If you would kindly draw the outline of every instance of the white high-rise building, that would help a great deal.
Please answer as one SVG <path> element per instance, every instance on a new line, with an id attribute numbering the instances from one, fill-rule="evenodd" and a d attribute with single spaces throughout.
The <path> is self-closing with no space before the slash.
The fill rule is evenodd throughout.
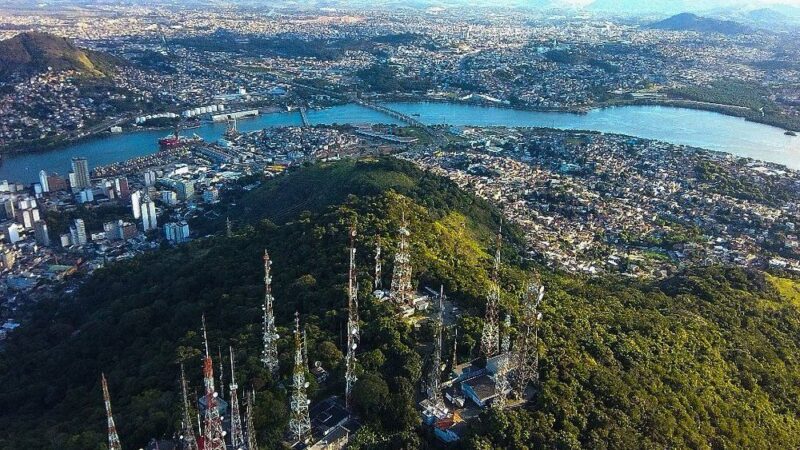
<path id="1" fill-rule="evenodd" d="M 42 191 L 43 192 L 49 192 L 49 185 L 47 172 L 45 170 L 41 170 L 39 173 L 39 178 Z"/>
<path id="2" fill-rule="evenodd" d="M 145 186 L 147 187 L 154 186 L 156 182 L 157 178 L 155 172 L 151 170 L 144 172 L 144 178 Z"/>
<path id="3" fill-rule="evenodd" d="M 157 228 L 157 218 L 156 214 L 155 203 L 150 199 L 149 195 L 145 195 L 142 200 L 141 207 L 141 215 L 143 226 L 143 231 L 148 231 L 153 230 Z"/>
<path id="4" fill-rule="evenodd" d="M 141 216 L 141 198 L 142 194 L 141 191 L 136 191 L 131 194 L 131 203 L 134 219 L 139 219 Z"/>
<path id="5" fill-rule="evenodd" d="M 19 229 L 19 225 L 15 223 L 11 223 L 6 229 L 6 238 L 12 245 L 20 240 Z"/>
<path id="6" fill-rule="evenodd" d="M 75 245 L 84 245 L 88 242 L 86 232 L 85 225 L 83 219 L 75 219 L 74 226 L 70 228 L 71 233 L 72 237 L 72 243 Z"/>
<path id="7" fill-rule="evenodd" d="M 76 158 L 72 158 L 72 173 L 70 177 L 70 181 L 72 185 L 73 192 L 77 192 L 90 187 L 91 183 L 89 173 L 88 160 L 85 158 L 74 157 Z"/>

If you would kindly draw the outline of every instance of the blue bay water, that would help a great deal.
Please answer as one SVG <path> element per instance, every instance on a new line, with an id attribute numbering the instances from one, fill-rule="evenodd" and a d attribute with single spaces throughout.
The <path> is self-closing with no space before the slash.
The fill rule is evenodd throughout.
<path id="1" fill-rule="evenodd" d="M 800 170 L 800 137 L 786 136 L 781 129 L 718 113 L 671 107 L 649 106 L 625 106 L 595 110 L 583 115 L 564 113 L 526 111 L 470 105 L 443 103 L 388 103 L 390 108 L 416 117 L 426 124 L 526 127 L 546 127 L 616 133 L 709 149 L 781 164 Z M 157 140 L 169 133 L 163 130 L 133 132 L 99 137 L 47 151 L 6 156 L 0 171 L 0 178 L 28 183 L 37 180 L 39 169 L 64 175 L 69 171 L 71 158 L 78 155 L 88 158 L 91 167 L 108 164 L 156 152 L 158 147 Z M 388 116 L 354 104 L 350 104 L 307 112 L 312 124 L 334 124 L 399 123 Z M 245 132 L 259 130 L 268 127 L 302 125 L 299 112 L 277 112 L 239 121 L 239 129 Z M 196 134 L 209 141 L 217 140 L 225 131 L 227 125 L 207 123 L 196 129 L 186 130 L 184 134 Z"/>

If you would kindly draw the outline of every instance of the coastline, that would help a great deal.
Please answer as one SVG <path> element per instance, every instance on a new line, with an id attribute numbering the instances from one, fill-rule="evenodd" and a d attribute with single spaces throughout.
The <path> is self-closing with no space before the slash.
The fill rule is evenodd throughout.
<path id="1" fill-rule="evenodd" d="M 370 97 L 372 101 L 384 103 L 390 102 L 405 103 L 450 103 L 462 105 L 470 105 L 520 111 L 562 113 L 580 115 L 585 115 L 592 111 L 616 107 L 633 106 L 662 106 L 712 112 L 744 119 L 749 122 L 770 126 L 785 131 L 800 133 L 800 118 L 796 125 L 788 127 L 780 123 L 778 118 L 771 116 L 755 117 L 746 115 L 747 112 L 756 113 L 748 108 L 742 106 L 710 103 L 681 99 L 619 99 L 589 106 L 573 107 L 544 107 L 512 105 L 487 101 L 474 100 L 464 101 L 456 99 L 427 98 L 396 96 L 388 96 L 384 97 Z"/>

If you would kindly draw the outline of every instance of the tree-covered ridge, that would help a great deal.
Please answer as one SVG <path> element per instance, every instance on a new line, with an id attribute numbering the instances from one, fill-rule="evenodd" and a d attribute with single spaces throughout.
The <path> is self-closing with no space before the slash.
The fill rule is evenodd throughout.
<path id="1" fill-rule="evenodd" d="M 46 71 L 50 68 L 57 70 L 73 70 L 89 77 L 102 77 L 115 72 L 117 66 L 123 61 L 103 53 L 79 48 L 69 39 L 42 32 L 26 32 L 0 42 L 0 80 L 15 74 L 28 75 Z"/>
<path id="2" fill-rule="evenodd" d="M 484 416 L 473 440 L 476 448 L 521 448 L 529 447 L 595 448 L 796 448 L 800 439 L 800 423 L 797 419 L 799 368 L 796 356 L 800 317 L 797 306 L 760 273 L 732 269 L 710 268 L 693 270 L 658 284 L 641 285 L 610 280 L 577 281 L 558 276 L 546 279 L 549 292 L 541 336 L 546 348 L 542 362 L 542 394 L 532 409 Z"/>
<path id="3" fill-rule="evenodd" d="M 170 435 L 179 428 L 178 362 L 185 361 L 192 388 L 200 388 L 200 314 L 206 313 L 212 348 L 232 344 L 236 350 L 239 384 L 257 390 L 256 424 L 262 448 L 276 448 L 287 421 L 287 392 L 276 385 L 259 363 L 263 248 L 272 256 L 276 316 L 280 334 L 281 379 L 286 382 L 291 365 L 290 332 L 294 310 L 299 310 L 308 326 L 309 360 L 320 360 L 332 373 L 330 385 L 310 387 L 313 400 L 343 391 L 341 330 L 346 317 L 347 229 L 357 222 L 362 336 L 355 399 L 366 425 L 357 437 L 357 449 L 432 448 L 434 440 L 417 425 L 415 398 L 426 361 L 430 329 L 417 329 L 395 318 L 390 305 L 373 301 L 370 294 L 374 239 L 380 235 L 384 249 L 384 285 L 388 284 L 397 229 L 403 217 L 409 222 L 415 283 L 437 286 L 442 281 L 449 296 L 463 311 L 458 324 L 460 362 L 477 351 L 493 236 L 500 219 L 496 209 L 445 180 L 393 159 L 313 165 L 267 182 L 237 200 L 238 208 L 228 211 L 238 224 L 234 236 L 203 239 L 98 270 L 73 299 L 62 299 L 38 306 L 32 322 L 13 334 L 0 358 L 0 399 L 6 407 L 0 413 L 0 448 L 100 449 L 105 447 L 105 421 L 98 380 L 101 369 L 108 376 L 115 415 L 124 446 L 137 449 L 153 437 Z M 484 414 L 460 446 L 467 449 L 522 448 L 796 448 L 800 442 L 800 385 L 796 343 L 800 330 L 795 281 L 733 269 L 695 269 L 663 282 L 579 278 L 542 270 L 547 293 L 542 310 L 542 393 L 530 408 Z M 517 256 L 519 240 L 505 232 L 502 310 L 516 313 L 518 296 L 531 269 Z M 287 211 L 299 197 L 307 200 L 303 207 Z"/>

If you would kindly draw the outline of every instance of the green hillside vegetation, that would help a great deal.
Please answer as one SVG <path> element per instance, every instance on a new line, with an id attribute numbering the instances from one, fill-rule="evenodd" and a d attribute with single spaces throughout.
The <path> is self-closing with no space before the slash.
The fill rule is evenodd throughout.
<path id="1" fill-rule="evenodd" d="M 790 130 L 800 130 L 800 121 L 795 117 L 786 114 L 770 98 L 770 90 L 757 84 L 732 80 L 720 80 L 707 85 L 700 85 L 677 87 L 666 91 L 670 96 L 676 99 L 705 103 L 699 106 L 704 109 L 742 117 L 748 120 Z M 694 108 L 699 105 L 686 105 Z"/>
<path id="2" fill-rule="evenodd" d="M 769 91 L 762 87 L 751 83 L 729 80 L 715 82 L 707 86 L 688 86 L 674 89 L 669 92 L 676 96 L 696 101 L 738 106 L 757 110 L 761 108 L 770 108 L 774 106 L 769 99 Z"/>
<path id="3" fill-rule="evenodd" d="M 272 254 L 276 314 L 280 332 L 281 381 L 287 383 L 291 358 L 289 325 L 296 309 L 308 327 L 309 360 L 320 360 L 332 373 L 333 383 L 309 388 L 314 400 L 343 391 L 340 335 L 346 316 L 347 228 L 357 222 L 362 332 L 355 400 L 365 422 L 354 449 L 433 449 L 431 438 L 419 428 L 413 404 L 425 366 L 428 334 L 394 318 L 389 305 L 370 299 L 370 274 L 375 236 L 381 237 L 386 257 L 384 286 L 388 284 L 397 229 L 404 215 L 411 231 L 414 278 L 422 285 L 443 286 L 464 312 L 459 319 L 460 359 L 464 361 L 478 346 L 493 236 L 501 217 L 493 206 L 458 189 L 453 183 L 393 158 L 316 164 L 271 180 L 237 199 L 237 207 L 226 211 L 239 224 L 232 239 L 223 237 L 218 223 L 217 236 L 148 254 L 97 271 L 73 298 L 60 298 L 36 307 L 31 322 L 12 335 L 0 359 L 0 402 L 7 406 L 0 413 L 0 448 L 105 449 L 105 421 L 99 383 L 100 370 L 108 376 L 117 425 L 126 448 L 140 448 L 150 437 L 172 435 L 179 423 L 178 362 L 185 362 L 192 387 L 200 390 L 200 315 L 206 313 L 212 347 L 232 344 L 236 349 L 239 384 L 257 390 L 256 424 L 262 449 L 276 449 L 287 420 L 287 393 L 260 366 L 263 248 Z M 465 449 L 578 448 L 796 448 L 800 443 L 800 368 L 796 359 L 800 320 L 794 297 L 762 273 L 732 269 L 695 269 L 661 282 L 582 278 L 542 270 L 547 290 L 542 331 L 542 393 L 530 408 L 481 415 L 472 434 L 458 446 Z M 518 257 L 523 247 L 517 230 L 505 226 L 502 309 L 516 315 L 519 295 L 532 268 Z"/>
<path id="4" fill-rule="evenodd" d="M 69 39 L 42 32 L 26 32 L 0 42 L 0 82 L 14 75 L 30 75 L 46 71 L 48 67 L 58 71 L 65 70 L 75 70 L 88 77 L 104 77 L 114 72 L 121 61 L 114 57 L 100 52 L 79 48 Z"/>

